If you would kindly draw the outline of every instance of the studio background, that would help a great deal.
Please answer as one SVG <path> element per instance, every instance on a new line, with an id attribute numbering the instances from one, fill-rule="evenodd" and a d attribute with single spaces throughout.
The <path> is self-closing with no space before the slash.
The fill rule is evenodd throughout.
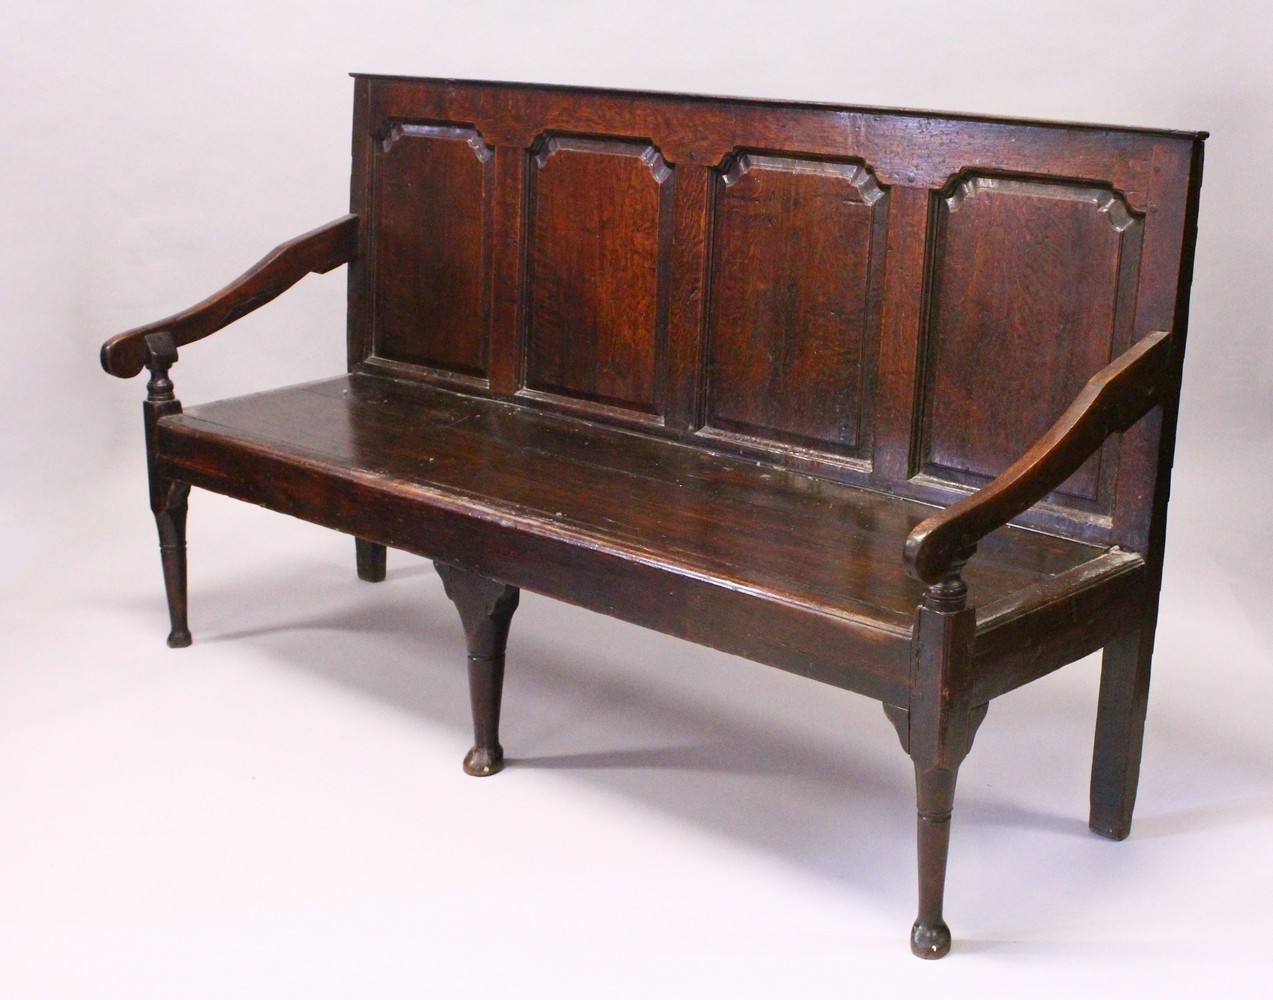
<path id="1" fill-rule="evenodd" d="M 1273 16 L 1259 3 L 824 3 L 123 3 L 10 5 L 0 15 L 1 342 L 0 475 L 0 994 L 13 997 L 442 996 L 480 989 L 512 996 L 872 996 L 882 984 L 939 986 L 954 997 L 1000 985 L 1065 997 L 1085 987 L 1159 997 L 1246 986 L 1267 977 L 1273 793 L 1270 453 L 1273 65 L 1265 51 Z M 427 562 L 391 552 L 389 582 L 370 588 L 355 579 L 349 539 L 205 493 L 191 498 L 191 650 L 170 652 L 139 430 L 143 382 L 108 379 L 96 362 L 102 339 L 201 300 L 277 244 L 347 210 L 353 70 L 771 97 L 1209 130 L 1158 649 L 1136 823 L 1129 841 L 1110 845 L 1086 833 L 1086 791 L 1098 670 L 1091 659 L 995 703 L 960 778 L 947 898 L 956 951 L 933 967 L 910 959 L 905 938 L 914 907 L 913 788 L 909 765 L 876 703 L 529 595 L 512 629 L 503 740 L 517 765 L 489 783 L 461 775 L 468 725 L 459 624 Z M 186 404 L 336 373 L 344 367 L 344 270 L 309 278 L 276 302 L 183 353 L 173 377 Z"/>

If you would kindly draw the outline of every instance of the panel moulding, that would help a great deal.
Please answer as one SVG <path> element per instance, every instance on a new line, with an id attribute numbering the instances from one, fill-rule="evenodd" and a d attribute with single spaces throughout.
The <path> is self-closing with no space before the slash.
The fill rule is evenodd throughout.
<path id="1" fill-rule="evenodd" d="M 1070 183 L 1019 179 L 982 175 L 971 175 L 957 182 L 953 192 L 945 198 L 946 210 L 952 214 L 958 212 L 965 201 L 982 193 L 998 192 L 1090 203 L 1103 215 L 1115 231 L 1121 233 L 1127 230 L 1139 217 L 1120 194 L 1111 189 Z"/>
<path id="2" fill-rule="evenodd" d="M 388 125 L 380 142 L 380 152 L 388 153 L 398 141 L 405 137 L 413 137 L 460 140 L 465 142 L 474 152 L 479 162 L 486 163 L 494 156 L 494 148 L 487 143 L 479 131 L 471 126 L 448 124 L 393 122 Z"/>
<path id="3" fill-rule="evenodd" d="M 742 152 L 732 154 L 723 161 L 719 169 L 723 185 L 728 189 L 754 169 L 767 169 L 793 174 L 843 178 L 853 187 L 864 205 L 871 206 L 884 197 L 884 192 L 871 171 L 862 163 L 850 161 L 835 161 L 811 159 L 785 155 L 781 156 Z"/>
<path id="4" fill-rule="evenodd" d="M 646 165 L 656 183 L 662 185 L 673 173 L 672 167 L 668 165 L 657 146 L 644 140 L 619 138 L 611 139 L 601 139 L 577 136 L 542 134 L 531 146 L 532 163 L 537 170 L 543 170 L 554 155 L 561 150 L 608 155 L 633 155 Z M 644 148 L 638 154 L 634 148 L 643 144 Z"/>

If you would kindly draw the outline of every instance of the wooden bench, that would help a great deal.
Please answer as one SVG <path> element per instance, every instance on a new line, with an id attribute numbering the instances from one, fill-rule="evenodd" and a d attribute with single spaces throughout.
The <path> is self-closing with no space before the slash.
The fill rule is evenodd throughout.
<path id="1" fill-rule="evenodd" d="M 951 944 L 941 907 L 956 773 L 993 698 L 1103 647 L 1090 806 L 1091 829 L 1114 839 L 1128 835 L 1137 781 L 1156 615 L 1205 135 L 845 107 L 456 81 L 356 76 L 351 214 L 281 246 L 238 280 L 190 310 L 113 338 L 101 349 L 104 369 L 122 378 L 150 369 L 144 431 L 175 647 L 188 644 L 184 526 L 190 486 L 214 490 L 355 535 L 359 576 L 383 579 L 386 545 L 433 558 L 466 628 L 475 738 L 464 769 L 481 776 L 500 769 L 499 708 L 508 627 L 521 587 L 879 699 L 916 767 L 920 906 L 910 941 L 917 956 L 941 957 Z M 168 375 L 179 348 L 211 334 L 313 273 L 349 264 L 347 375 L 183 410 Z"/>

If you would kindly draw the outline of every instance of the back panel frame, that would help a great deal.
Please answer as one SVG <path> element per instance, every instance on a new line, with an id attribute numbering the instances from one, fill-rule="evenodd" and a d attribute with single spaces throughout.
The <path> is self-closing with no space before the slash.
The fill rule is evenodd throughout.
<path id="1" fill-rule="evenodd" d="M 1166 328 L 1182 353 L 1204 134 L 811 104 L 356 75 L 351 210 L 366 220 L 349 287 L 349 370 L 375 371 L 640 430 L 943 506 L 990 481 L 1048 427 L 1089 376 L 1144 334 Z M 1062 488 L 1016 522 L 1074 539 L 1146 552 L 1169 470 L 1175 399 L 1108 444 Z M 1013 397 L 1011 422 L 996 412 L 1000 393 Z"/>

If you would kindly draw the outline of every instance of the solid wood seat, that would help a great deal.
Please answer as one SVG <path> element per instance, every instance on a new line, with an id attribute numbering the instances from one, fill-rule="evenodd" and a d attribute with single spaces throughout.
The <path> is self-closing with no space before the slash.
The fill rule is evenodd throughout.
<path id="1" fill-rule="evenodd" d="M 464 508 L 468 518 L 494 525 L 512 522 L 560 545 L 610 554 L 647 574 L 651 569 L 707 585 L 700 592 L 728 602 L 740 591 L 755 599 L 847 621 L 877 631 L 879 643 L 895 640 L 905 654 L 924 586 L 906 574 L 900 556 L 906 536 L 934 510 L 928 505 L 623 429 L 603 427 L 507 403 L 375 375 L 355 374 L 193 407 L 159 423 L 159 458 L 175 478 L 231 492 L 271 489 L 257 500 L 313 520 L 324 518 L 306 502 L 306 480 L 315 476 L 395 497 L 419 518 L 445 498 Z M 988 626 L 1000 611 L 1045 593 L 1048 581 L 1100 558 L 1107 549 L 1007 525 L 987 537 L 965 577 Z M 408 525 L 367 525 L 359 536 L 437 554 L 439 540 Z M 860 650 L 838 646 L 821 651 L 825 678 L 852 689 Z M 715 645 L 736 649 L 753 622 L 724 616 Z M 540 580 L 534 562 L 525 570 L 502 573 L 530 589 L 553 591 L 551 567 Z M 904 692 L 911 669 L 906 654 L 885 659 L 897 672 L 888 686 Z M 612 612 L 656 628 L 662 623 L 617 608 Z M 1098 568 L 1125 572 L 1128 560 L 1105 560 Z M 249 452 L 257 459 L 250 477 L 237 472 Z"/>

